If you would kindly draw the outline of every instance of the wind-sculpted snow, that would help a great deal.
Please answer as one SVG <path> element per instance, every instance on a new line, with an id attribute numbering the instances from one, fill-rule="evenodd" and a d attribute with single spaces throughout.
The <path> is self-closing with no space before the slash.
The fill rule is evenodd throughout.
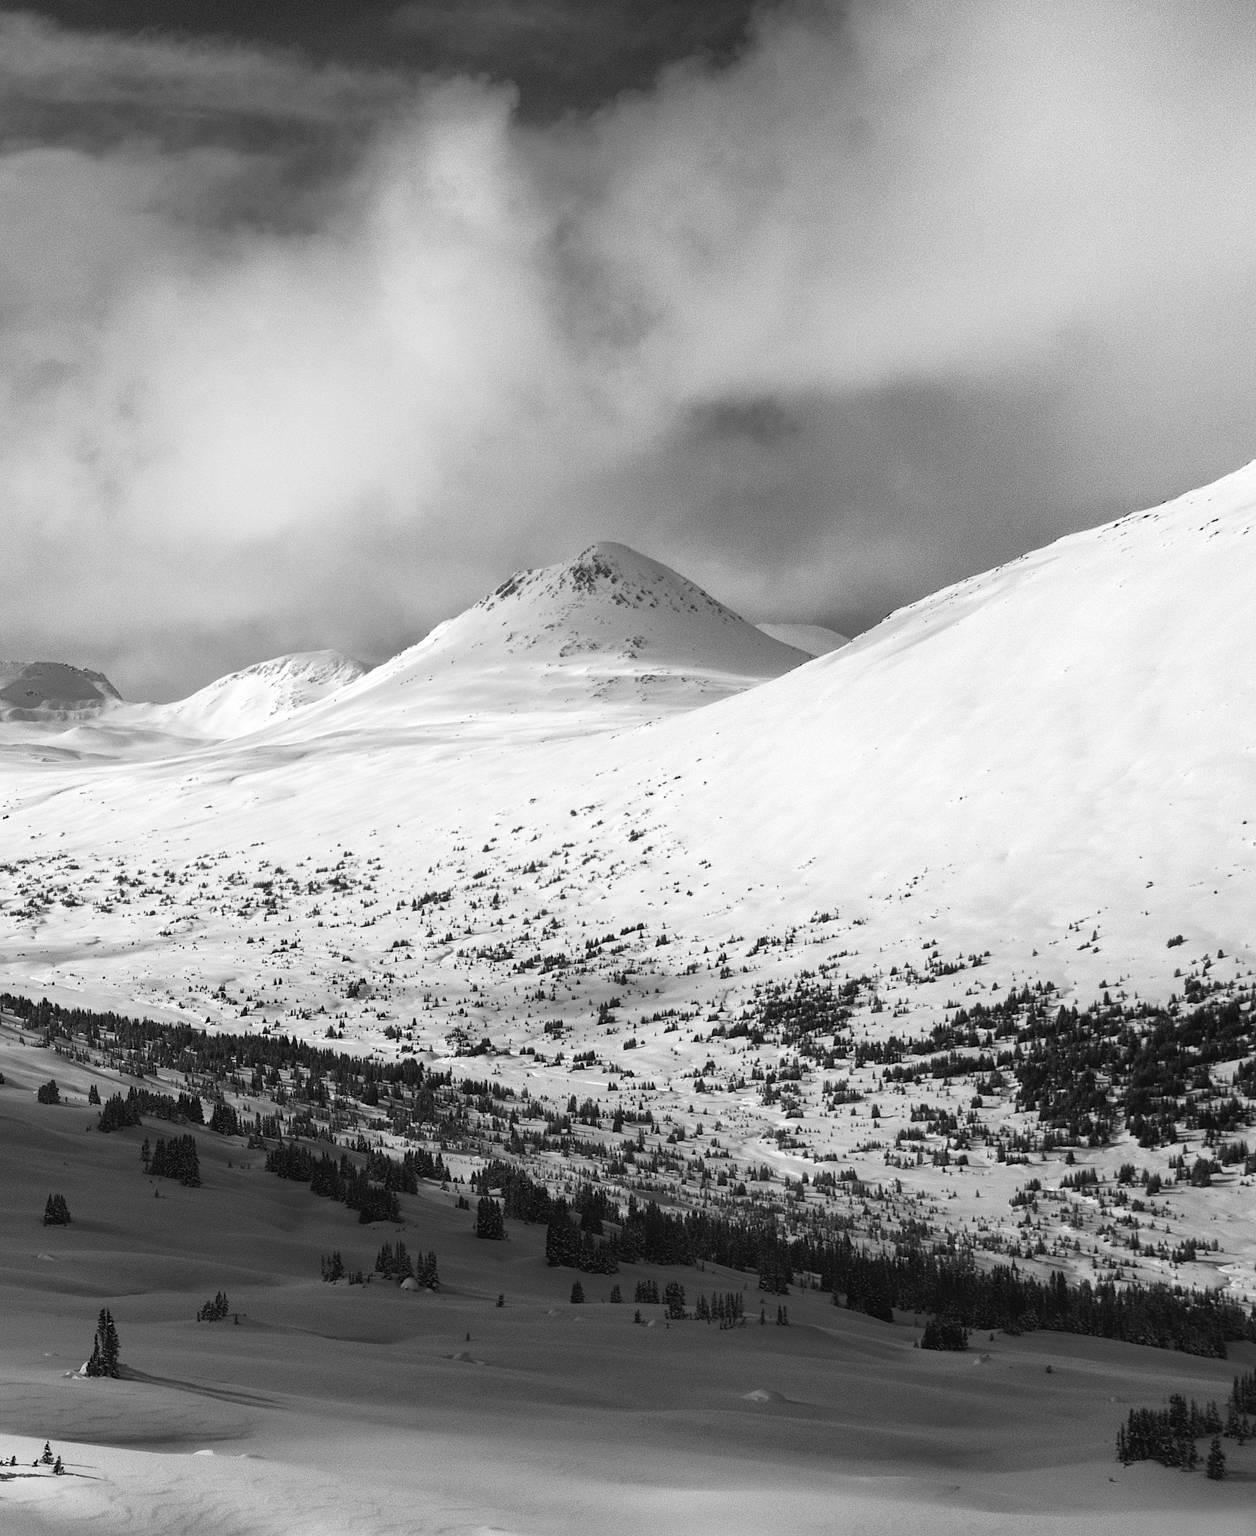
<path id="1" fill-rule="evenodd" d="M 809 656 L 818 656 L 828 654 L 849 643 L 849 637 L 820 625 L 785 623 L 761 623 L 757 627 L 771 638 L 800 650 Z"/>

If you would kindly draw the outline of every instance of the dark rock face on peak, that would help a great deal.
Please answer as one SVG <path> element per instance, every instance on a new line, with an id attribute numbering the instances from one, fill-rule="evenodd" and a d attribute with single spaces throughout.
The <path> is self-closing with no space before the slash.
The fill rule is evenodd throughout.
<path id="1" fill-rule="evenodd" d="M 622 544 L 606 541 L 591 545 L 570 562 L 517 573 L 446 629 L 451 635 L 472 620 L 492 618 L 509 630 L 508 645 L 517 653 L 548 645 L 562 658 L 589 652 L 649 660 L 665 668 L 699 666 L 757 678 L 776 676 L 807 659 L 803 652 L 768 637 L 684 576 Z"/>
<path id="2" fill-rule="evenodd" d="M 118 692 L 103 674 L 58 662 L 0 661 L 0 719 L 36 721 L 85 719 L 98 715 L 107 704 L 121 700 Z"/>

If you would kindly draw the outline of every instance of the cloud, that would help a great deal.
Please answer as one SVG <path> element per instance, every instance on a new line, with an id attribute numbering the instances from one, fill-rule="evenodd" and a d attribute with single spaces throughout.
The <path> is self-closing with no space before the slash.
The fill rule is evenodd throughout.
<path id="1" fill-rule="evenodd" d="M 378 658 L 523 565 L 561 558 L 597 536 L 636 542 L 758 618 L 814 619 L 854 628 L 935 586 L 1075 527 L 1175 492 L 1249 457 L 1256 368 L 1250 315 L 1256 239 L 1248 218 L 1256 139 L 1248 86 L 1256 26 L 1244 5 L 819 3 L 765 11 L 752 44 L 736 61 L 673 64 L 650 89 L 547 125 L 523 121 L 509 85 L 310 65 L 289 54 L 72 35 L 22 19 L 0 18 L 0 101 L 96 103 L 77 131 L 33 142 L 9 123 L 0 160 L 0 491 L 5 509 L 4 650 L 101 665 L 128 694 L 181 691 L 270 652 L 324 643 Z"/>

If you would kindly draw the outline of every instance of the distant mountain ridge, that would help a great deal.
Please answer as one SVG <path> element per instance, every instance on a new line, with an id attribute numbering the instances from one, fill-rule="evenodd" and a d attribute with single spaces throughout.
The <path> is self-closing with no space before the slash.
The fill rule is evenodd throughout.
<path id="1" fill-rule="evenodd" d="M 184 699 L 163 706 L 143 706 L 151 723 L 160 725 L 177 734 L 192 734 L 214 739 L 229 739 L 246 735 L 334 693 L 367 674 L 367 667 L 333 649 L 288 654 L 260 662 L 221 677 Z"/>
<path id="2" fill-rule="evenodd" d="M 617 542 L 592 544 L 571 561 L 516 573 L 463 613 L 437 625 L 424 638 L 373 670 L 333 650 L 295 653 L 263 661 L 221 677 L 185 698 L 168 704 L 125 703 L 102 675 L 52 663 L 13 663 L 0 678 L 0 721 L 23 722 L 37 732 L 40 748 L 83 757 L 135 755 L 147 758 L 267 732 L 283 736 L 413 728 L 460 731 L 464 722 L 508 721 L 515 735 L 617 725 L 633 724 L 730 696 L 801 665 L 826 646 L 789 645 L 752 625 L 679 573 Z M 79 732 L 49 733 L 57 725 L 83 727 Z"/>
<path id="3" fill-rule="evenodd" d="M 120 699 L 120 695 L 104 674 L 59 662 L 41 661 L 31 662 L 0 660 L 0 721 L 71 721 L 92 718 L 108 705 Z"/>

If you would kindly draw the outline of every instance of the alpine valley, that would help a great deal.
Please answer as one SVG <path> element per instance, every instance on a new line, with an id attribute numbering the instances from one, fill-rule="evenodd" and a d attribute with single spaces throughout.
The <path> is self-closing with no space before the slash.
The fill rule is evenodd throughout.
<path id="1" fill-rule="evenodd" d="M 0 1508 L 15 1530 L 198 1531 L 224 1532 L 497 1530 L 896 1531 L 919 1519 L 941 1532 L 1248 1531 L 1255 1466 L 1241 1377 L 1256 1364 L 1256 608 L 1256 465 L 1178 500 L 1072 537 L 907 607 L 852 641 L 813 626 L 753 626 L 669 568 L 614 542 L 518 576 L 379 667 L 324 651 L 265 660 L 173 704 L 127 703 L 101 674 L 51 662 L 0 662 L 0 1182 L 3 1418 Z M 117 1382 L 81 1377 L 98 1307 L 117 1319 L 126 1366 Z M 1159 1451 L 1116 1440 L 1167 1400 L 1184 1403 Z M 1223 1447 L 1229 1476 L 1181 1475 L 1210 1437 Z M 28 1468 L 48 1438 L 73 1477 Z M 199 1183 L 167 1160 L 190 1135 Z M 55 1192 L 74 1220 L 38 1219 Z M 220 1290 L 235 1306 L 192 1320 Z"/>

